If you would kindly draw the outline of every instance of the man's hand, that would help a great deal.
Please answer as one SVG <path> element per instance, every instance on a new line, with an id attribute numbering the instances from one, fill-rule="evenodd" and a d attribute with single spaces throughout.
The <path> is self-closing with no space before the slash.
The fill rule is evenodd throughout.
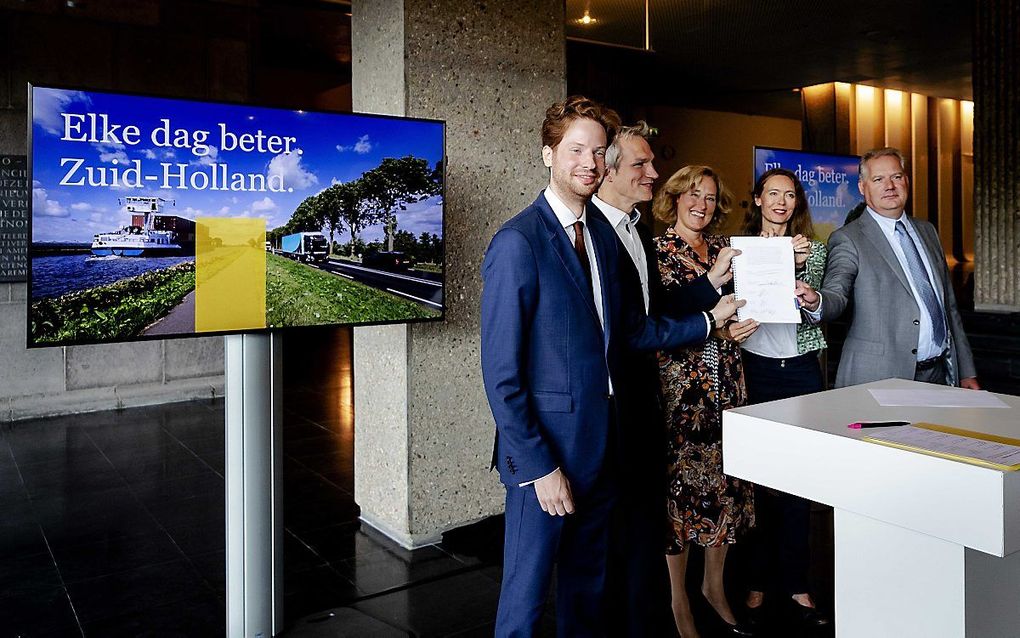
<path id="1" fill-rule="evenodd" d="M 974 390 L 981 390 L 980 386 L 976 377 L 969 377 L 960 379 L 960 387 L 967 389 Z"/>
<path id="2" fill-rule="evenodd" d="M 737 300 L 733 294 L 724 295 L 712 310 L 712 314 L 715 318 L 716 324 L 714 328 L 721 328 L 726 322 L 726 321 L 736 313 L 737 308 L 742 307 L 746 304 L 746 300 Z"/>
<path id="3" fill-rule="evenodd" d="M 797 280 L 795 284 L 795 293 L 801 307 L 807 310 L 814 312 L 818 308 L 820 297 L 818 293 L 809 285 L 802 281 Z"/>
<path id="4" fill-rule="evenodd" d="M 574 513 L 574 505 L 571 490 L 568 481 L 559 468 L 550 474 L 534 482 L 534 487 L 542 510 L 554 516 L 563 516 Z"/>
<path id="5" fill-rule="evenodd" d="M 719 288 L 732 279 L 732 270 L 731 268 L 732 258 L 740 254 L 740 250 L 728 246 L 722 248 L 717 256 L 714 264 L 707 274 L 709 280 L 714 288 Z"/>
<path id="6" fill-rule="evenodd" d="M 743 343 L 752 334 L 756 331 L 759 326 L 758 322 L 753 319 L 747 319 L 740 322 L 731 322 L 727 324 L 722 328 L 718 330 L 718 336 L 723 339 L 738 343 Z"/>

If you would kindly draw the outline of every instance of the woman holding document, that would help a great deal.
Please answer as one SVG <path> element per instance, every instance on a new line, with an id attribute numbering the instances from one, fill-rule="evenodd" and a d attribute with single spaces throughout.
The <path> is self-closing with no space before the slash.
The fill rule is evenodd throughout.
<path id="1" fill-rule="evenodd" d="M 803 498 L 756 486 L 757 525 L 750 539 L 750 591 L 746 602 L 750 619 L 760 621 L 769 574 L 780 574 L 780 591 L 799 624 L 810 626 L 828 625 L 828 619 L 816 610 L 808 589 L 809 544 L 808 540 L 810 503 Z M 823 383 L 818 355 L 826 345 L 820 328 L 806 323 L 764 323 L 742 345 L 748 405 L 822 391 Z M 815 239 L 806 193 L 796 175 L 787 169 L 776 168 L 765 172 L 753 186 L 753 203 L 746 215 L 742 231 L 744 235 L 771 237 L 792 237 L 796 278 L 816 288 L 821 286 L 826 260 L 826 247 Z"/>
<path id="2" fill-rule="evenodd" d="M 705 569 L 702 591 L 730 635 L 751 635 L 743 625 L 738 624 L 726 598 L 723 585 L 723 571 L 727 549 L 754 521 L 753 487 L 748 483 L 722 474 L 721 411 L 745 403 L 745 391 L 739 343 L 748 338 L 758 325 L 752 320 L 727 325 L 722 332 L 714 331 L 702 345 L 660 353 L 659 362 L 667 423 L 670 478 L 668 508 L 671 530 L 666 551 L 672 590 L 672 606 L 677 628 L 683 638 L 698 637 L 684 584 L 690 543 L 705 546 Z M 713 233 L 729 210 L 730 198 L 716 172 L 705 166 L 686 166 L 673 175 L 655 196 L 652 210 L 657 219 L 673 225 L 655 242 L 667 306 L 662 310 L 669 314 L 668 300 L 676 290 L 706 276 L 715 288 L 730 279 L 728 263 L 734 253 L 727 238 Z M 684 308 L 677 311 L 706 310 L 699 308 Z"/>

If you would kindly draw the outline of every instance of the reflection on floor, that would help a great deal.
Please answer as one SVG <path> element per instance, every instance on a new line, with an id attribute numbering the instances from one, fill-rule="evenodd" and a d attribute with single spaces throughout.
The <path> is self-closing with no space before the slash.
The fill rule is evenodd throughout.
<path id="1" fill-rule="evenodd" d="M 0 636 L 223 636 L 225 608 L 223 401 L 204 401 L 5 424 L 0 433 Z M 409 552 L 360 523 L 353 495 L 353 431 L 349 374 L 321 374 L 330 361 L 305 367 L 318 373 L 304 376 L 296 368 L 307 363 L 307 357 L 285 366 L 286 377 L 284 433 L 285 609 L 287 636 L 491 636 L 501 573 L 502 519 L 497 517 L 446 534 L 443 543 Z M 831 515 L 822 508 L 813 514 L 816 543 L 812 577 L 824 606 L 831 610 Z M 555 636 L 554 610 L 548 609 L 543 619 L 541 636 Z M 689 592 L 698 593 L 697 553 L 691 559 Z M 350 356 L 331 359 L 339 367 L 349 366 Z M 776 636 L 796 635 L 784 627 Z M 739 571 L 729 582 L 739 587 Z"/>

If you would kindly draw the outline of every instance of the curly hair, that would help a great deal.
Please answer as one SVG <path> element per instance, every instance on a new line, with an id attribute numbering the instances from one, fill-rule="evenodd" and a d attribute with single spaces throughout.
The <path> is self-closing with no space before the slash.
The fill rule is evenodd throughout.
<path id="1" fill-rule="evenodd" d="M 714 180 L 718 191 L 715 211 L 712 219 L 704 231 L 709 234 L 715 233 L 731 210 L 732 196 L 723 183 L 718 173 L 708 166 L 690 165 L 682 168 L 675 172 L 659 190 L 654 197 L 652 208 L 655 218 L 662 222 L 671 225 L 675 224 L 677 219 L 676 206 L 677 199 L 682 195 L 697 187 L 706 176 Z"/>
<path id="2" fill-rule="evenodd" d="M 751 203 L 746 213 L 741 232 L 746 235 L 756 236 L 760 234 L 762 229 L 762 208 L 753 200 L 760 199 L 764 191 L 764 186 L 768 179 L 776 175 L 788 177 L 794 184 L 796 203 L 787 226 L 786 235 L 791 237 L 799 234 L 811 239 L 815 239 L 815 234 L 806 193 L 801 182 L 792 171 L 782 168 L 773 168 L 763 173 L 758 179 L 753 187 Z"/>
<path id="3" fill-rule="evenodd" d="M 611 140 L 620 126 L 621 122 L 619 115 L 613 110 L 595 101 L 583 96 L 574 95 L 561 102 L 555 103 L 546 110 L 546 115 L 541 129 L 542 145 L 554 148 L 562 139 L 567 129 L 575 119 L 590 119 L 599 123 L 606 131 L 607 141 Z"/>

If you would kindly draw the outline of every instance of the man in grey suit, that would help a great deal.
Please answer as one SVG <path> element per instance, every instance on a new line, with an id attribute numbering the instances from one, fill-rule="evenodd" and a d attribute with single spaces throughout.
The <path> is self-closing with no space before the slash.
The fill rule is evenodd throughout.
<path id="1" fill-rule="evenodd" d="M 863 215 L 831 234 L 825 275 L 819 292 L 798 281 L 798 296 L 811 322 L 835 320 L 853 301 L 852 320 L 838 367 L 836 388 L 892 377 L 979 389 L 973 358 L 958 310 L 944 254 L 935 228 L 929 222 L 914 219 L 903 213 L 910 187 L 902 153 L 896 148 L 871 149 L 861 158 L 858 185 L 868 207 Z"/>

